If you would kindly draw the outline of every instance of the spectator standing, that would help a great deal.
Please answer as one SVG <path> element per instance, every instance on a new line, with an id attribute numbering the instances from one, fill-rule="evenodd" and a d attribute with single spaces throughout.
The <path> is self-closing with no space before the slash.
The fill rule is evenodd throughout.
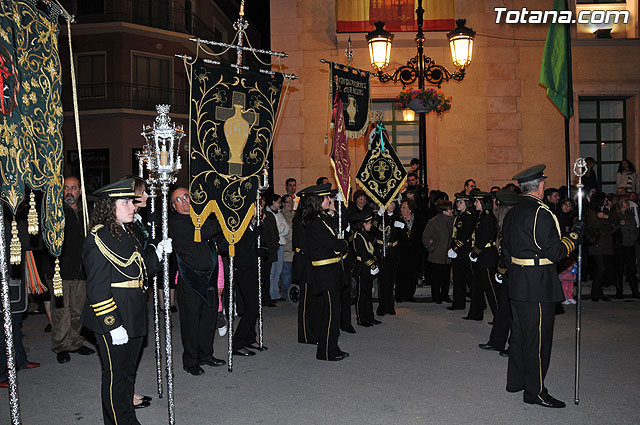
<path id="1" fill-rule="evenodd" d="M 637 177 L 635 167 L 629 160 L 623 159 L 619 165 L 617 174 L 616 179 L 617 187 L 622 187 L 626 188 L 628 192 L 637 192 Z"/>
<path id="2" fill-rule="evenodd" d="M 293 199 L 287 194 L 282 197 L 282 208 L 281 213 L 287 223 L 289 230 L 285 238 L 285 244 L 283 250 L 283 265 L 281 277 L 281 292 L 283 297 L 287 299 L 292 280 L 293 248 L 292 244 L 293 228 L 293 218 L 294 214 L 293 207 Z"/>
<path id="3" fill-rule="evenodd" d="M 285 182 L 285 186 L 286 194 L 288 194 L 292 198 L 294 202 L 294 206 L 293 209 L 296 210 L 298 206 L 300 199 L 296 194 L 297 183 L 295 178 L 287 178 Z"/>
<path id="4" fill-rule="evenodd" d="M 595 168 L 597 164 L 595 159 L 592 157 L 586 157 L 585 160 L 587 166 L 587 170 L 585 174 L 582 178 L 582 182 L 584 185 L 584 193 L 589 193 L 591 189 L 598 190 L 600 185 L 598 181 L 597 174 Z"/>
<path id="5" fill-rule="evenodd" d="M 396 283 L 395 296 L 396 302 L 415 302 L 414 296 L 422 264 L 422 260 L 424 249 L 421 238 L 424 230 L 425 224 L 421 216 L 417 214 L 415 204 L 407 200 L 403 200 L 401 204 L 400 213 L 405 225 L 400 234 L 399 242 L 400 260 L 398 268 Z"/>
<path id="6" fill-rule="evenodd" d="M 441 200 L 437 202 L 436 207 L 438 214 L 429 221 L 426 226 L 422 236 L 422 242 L 428 252 L 429 270 L 431 274 L 430 278 L 432 293 L 432 298 L 435 303 L 440 304 L 443 302 L 452 302 L 448 295 L 451 276 L 451 259 L 446 255 L 450 245 L 450 239 L 453 227 L 453 216 L 452 203 L 447 200 Z"/>
<path id="7" fill-rule="evenodd" d="M 590 238 L 588 250 L 594 272 L 591 296 L 592 301 L 596 302 L 600 300 L 607 301 L 611 300 L 603 294 L 603 285 L 605 278 L 609 257 L 613 255 L 613 234 L 619 224 L 619 221 L 616 214 L 608 209 L 606 205 L 607 199 L 603 192 L 596 192 L 592 198 L 591 207 L 587 215 L 587 224 L 589 231 Z"/>
<path id="8" fill-rule="evenodd" d="M 281 294 L 279 285 L 283 267 L 284 259 L 284 248 L 287 242 L 286 238 L 290 233 L 290 227 L 286 220 L 281 212 L 282 207 L 281 196 L 277 194 L 270 194 L 267 198 L 268 207 L 265 211 L 274 217 L 278 233 L 278 246 L 276 252 L 276 260 L 271 264 L 270 275 L 270 288 L 269 292 L 270 298 L 274 301 L 284 301 L 286 293 Z"/>
<path id="9" fill-rule="evenodd" d="M 630 207 L 628 196 L 617 196 L 614 209 L 618 214 L 620 218 L 620 226 L 618 242 L 615 248 L 615 256 L 617 261 L 616 276 L 616 298 L 623 299 L 623 289 L 624 275 L 626 274 L 631 290 L 633 298 L 640 298 L 640 293 L 638 290 L 635 244 L 639 235 L 639 231 L 636 225 L 634 214 Z"/>

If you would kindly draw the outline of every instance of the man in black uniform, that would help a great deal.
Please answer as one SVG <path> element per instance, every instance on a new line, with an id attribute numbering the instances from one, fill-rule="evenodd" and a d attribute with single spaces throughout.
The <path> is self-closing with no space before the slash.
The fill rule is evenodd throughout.
<path id="1" fill-rule="evenodd" d="M 540 164 L 527 169 L 513 177 L 519 184 L 523 194 L 520 200 L 506 215 L 503 226 L 503 254 L 508 263 L 509 295 L 513 318 L 506 390 L 510 392 L 524 391 L 524 403 L 537 404 L 545 407 L 562 408 L 566 404 L 549 395 L 544 385 L 544 380 L 550 361 L 556 303 L 564 300 L 563 291 L 557 274 L 556 263 L 564 258 L 581 243 L 583 224 L 578 222 L 569 236 L 562 238 L 558 222 L 555 216 L 543 202 L 545 165 Z"/>

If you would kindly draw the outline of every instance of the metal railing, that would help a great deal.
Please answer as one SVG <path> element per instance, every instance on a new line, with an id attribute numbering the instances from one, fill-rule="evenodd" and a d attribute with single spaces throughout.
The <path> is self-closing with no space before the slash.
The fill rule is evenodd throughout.
<path id="1" fill-rule="evenodd" d="M 171 104 L 171 113 L 188 114 L 187 93 L 183 90 L 171 89 L 124 83 L 112 83 L 110 84 L 99 84 L 79 86 L 77 88 L 79 111 L 110 109 L 127 109 L 149 111 L 155 111 L 156 104 Z M 71 111 L 73 107 L 71 90 L 66 90 L 63 94 L 63 106 L 65 111 Z"/>

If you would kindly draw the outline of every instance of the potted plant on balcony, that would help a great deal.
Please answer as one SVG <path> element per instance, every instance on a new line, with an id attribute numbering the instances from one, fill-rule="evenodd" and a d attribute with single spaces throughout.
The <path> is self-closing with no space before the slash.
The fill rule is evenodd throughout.
<path id="1" fill-rule="evenodd" d="M 445 112 L 451 109 L 451 103 L 452 97 L 446 97 L 440 89 L 435 89 L 431 88 L 425 89 L 420 89 L 404 88 L 396 98 L 395 102 L 395 106 L 397 110 L 407 109 L 408 108 L 413 110 L 417 113 L 429 113 L 435 111 L 438 116 L 442 116 Z"/>

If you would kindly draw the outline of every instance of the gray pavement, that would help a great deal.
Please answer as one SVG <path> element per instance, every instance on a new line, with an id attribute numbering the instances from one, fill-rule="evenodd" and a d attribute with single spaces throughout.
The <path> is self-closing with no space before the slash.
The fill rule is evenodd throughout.
<path id="1" fill-rule="evenodd" d="M 547 409 L 522 403 L 522 394 L 512 394 L 505 391 L 507 359 L 479 349 L 478 344 L 488 341 L 490 313 L 485 314 L 485 322 L 462 321 L 463 311 L 446 311 L 445 306 L 428 303 L 401 303 L 395 316 L 383 316 L 381 325 L 370 328 L 356 327 L 357 335 L 342 334 L 339 343 L 351 356 L 342 362 L 323 362 L 315 360 L 315 346 L 297 344 L 296 306 L 278 302 L 278 307 L 265 309 L 265 343 L 270 349 L 249 358 L 234 357 L 234 370 L 206 367 L 205 375 L 193 377 L 182 370 L 177 314 L 174 329 L 176 423 L 193 425 L 208 424 L 613 424 L 639 424 L 640 420 L 637 402 L 640 389 L 640 373 L 637 360 L 640 353 L 640 300 L 626 299 L 608 303 L 585 301 L 583 307 L 582 346 L 582 365 L 579 406 L 574 405 L 575 306 L 567 306 L 565 314 L 557 316 L 551 365 L 545 382 L 551 394 L 567 403 L 566 409 Z M 81 356 L 73 353 L 71 363 L 58 364 L 50 348 L 50 335 L 42 332 L 46 322 L 45 315 L 32 315 L 24 321 L 24 340 L 30 360 L 41 362 L 40 368 L 18 372 L 23 424 L 102 424 L 100 401 L 100 366 L 97 355 Z M 136 411 L 142 424 L 167 424 L 166 397 L 159 400 L 155 391 L 155 367 L 153 347 L 151 341 L 143 353 L 136 385 L 136 392 L 154 397 L 151 407 Z M 0 391 L 0 424 L 9 424 L 7 390 Z M 226 358 L 226 338 L 215 337 L 215 356 Z"/>

